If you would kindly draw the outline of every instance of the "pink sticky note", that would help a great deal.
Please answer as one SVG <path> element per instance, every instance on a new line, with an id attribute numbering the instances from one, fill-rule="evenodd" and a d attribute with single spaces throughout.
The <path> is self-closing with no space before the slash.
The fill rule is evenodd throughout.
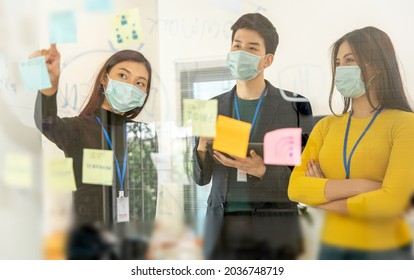
<path id="1" fill-rule="evenodd" d="M 283 129 L 279 129 L 266 133 L 264 137 L 264 163 L 272 165 L 288 165 L 292 166 L 301 164 L 301 146 L 302 128 L 284 128 Z"/>

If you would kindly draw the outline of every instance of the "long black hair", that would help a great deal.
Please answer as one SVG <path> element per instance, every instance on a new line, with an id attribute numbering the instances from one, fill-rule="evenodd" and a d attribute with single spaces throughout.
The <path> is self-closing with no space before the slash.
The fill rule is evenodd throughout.
<path id="1" fill-rule="evenodd" d="M 89 101 L 79 115 L 81 116 L 89 114 L 93 112 L 102 106 L 105 97 L 103 93 L 105 91 L 101 82 L 104 76 L 106 76 L 115 65 L 121 62 L 128 61 L 132 61 L 144 64 L 148 72 L 148 81 L 146 90 L 147 96 L 143 106 L 135 108 L 125 113 L 125 116 L 130 119 L 136 118 L 141 111 L 147 102 L 150 90 L 151 84 L 152 71 L 151 66 L 148 60 L 140 52 L 132 50 L 122 50 L 112 55 L 104 64 L 100 70 L 95 80 L 94 84 Z"/>

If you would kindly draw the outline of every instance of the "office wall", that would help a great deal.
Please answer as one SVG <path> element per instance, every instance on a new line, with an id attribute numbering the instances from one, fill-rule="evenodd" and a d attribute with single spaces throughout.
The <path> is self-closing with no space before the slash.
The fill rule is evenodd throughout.
<path id="1" fill-rule="evenodd" d="M 259 0 L 255 1 L 241 0 L 222 1 L 214 0 L 180 0 L 176 1 L 158 0 L 159 15 L 158 24 L 160 39 L 160 67 L 163 85 L 166 91 L 161 99 L 173 99 L 178 93 L 175 63 L 182 61 L 203 61 L 211 59 L 221 59 L 224 65 L 225 58 L 230 47 L 231 33 L 230 27 L 243 13 L 260 12 L 271 20 L 279 33 L 280 41 L 273 65 L 265 71 L 265 77 L 276 86 L 299 93 L 310 99 L 316 115 L 329 114 L 328 99 L 330 84 L 330 47 L 339 37 L 352 30 L 370 25 L 375 26 L 387 32 L 393 41 L 400 60 L 408 92 L 412 102 L 414 98 L 414 65 L 411 58 L 414 36 L 409 27 L 414 26 L 414 19 L 411 14 L 414 4 L 408 0 L 369 0 L 363 1 L 355 0 L 345 1 L 317 0 Z M 178 117 L 177 112 L 166 108 L 166 103 L 161 109 L 163 118 Z M 341 100 L 337 97 L 334 104 L 341 105 Z"/>

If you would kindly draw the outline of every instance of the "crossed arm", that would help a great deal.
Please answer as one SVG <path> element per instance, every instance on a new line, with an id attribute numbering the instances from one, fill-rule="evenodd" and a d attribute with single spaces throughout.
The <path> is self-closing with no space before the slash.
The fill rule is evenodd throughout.
<path id="1" fill-rule="evenodd" d="M 314 206 L 321 209 L 335 212 L 343 214 L 348 214 L 347 198 L 363 193 L 377 190 L 377 189 L 381 188 L 382 182 L 380 182 L 364 179 L 345 179 L 341 180 L 327 180 L 324 191 L 325 196 L 328 202 L 320 204 Z M 307 168 L 305 174 L 309 177 L 322 178 L 326 178 L 325 177 L 318 163 L 311 159 L 307 164 Z"/>

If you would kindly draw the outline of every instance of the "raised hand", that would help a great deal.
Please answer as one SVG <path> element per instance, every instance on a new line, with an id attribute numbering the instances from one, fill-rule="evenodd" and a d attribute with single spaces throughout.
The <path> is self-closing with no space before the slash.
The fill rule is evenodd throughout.
<path id="1" fill-rule="evenodd" d="M 47 68 L 51 82 L 52 86 L 51 88 L 41 90 L 41 91 L 44 95 L 51 96 L 57 93 L 58 88 L 60 73 L 60 54 L 56 48 L 56 44 L 52 44 L 49 49 L 42 49 L 37 51 L 32 54 L 29 58 L 33 58 L 41 56 L 45 56 L 45 59 Z"/>

